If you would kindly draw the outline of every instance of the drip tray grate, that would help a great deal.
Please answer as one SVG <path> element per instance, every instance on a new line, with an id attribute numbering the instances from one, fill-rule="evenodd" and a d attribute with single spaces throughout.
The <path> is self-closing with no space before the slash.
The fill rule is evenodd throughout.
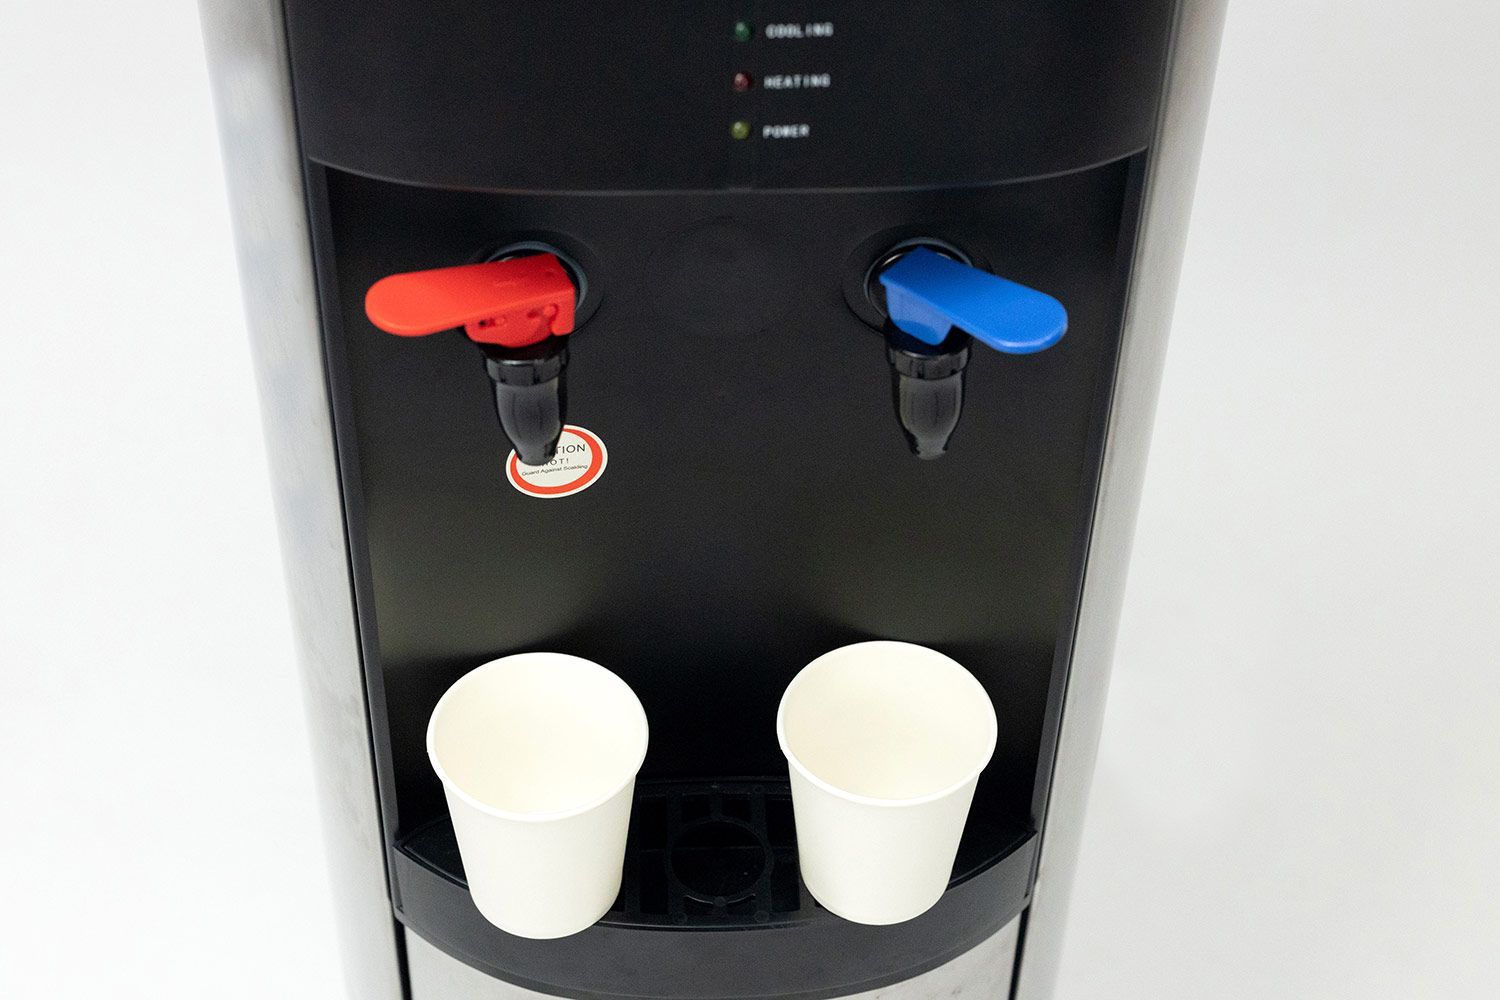
<path id="1" fill-rule="evenodd" d="M 631 926 L 737 926 L 793 923 L 813 917 L 819 907 L 800 885 L 791 795 L 785 779 L 704 782 L 638 782 L 633 807 L 620 897 L 602 923 Z M 401 842 L 400 849 L 416 861 L 461 885 L 465 876 L 450 820 L 445 816 L 418 829 Z"/>

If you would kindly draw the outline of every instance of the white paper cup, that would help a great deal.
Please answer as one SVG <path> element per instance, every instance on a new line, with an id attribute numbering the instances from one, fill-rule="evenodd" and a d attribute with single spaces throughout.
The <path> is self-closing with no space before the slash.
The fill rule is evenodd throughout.
<path id="1" fill-rule="evenodd" d="M 582 931 L 605 914 L 618 895 L 635 779 L 645 757 L 648 734 L 646 717 L 638 698 L 620 678 L 592 661 L 557 653 L 525 653 L 490 661 L 463 676 L 451 686 L 435 707 L 427 732 L 428 756 L 443 784 L 472 898 L 483 917 L 504 931 L 528 938 L 556 938 Z"/>
<path id="2" fill-rule="evenodd" d="M 993 707 L 981 684 L 955 660 L 926 647 L 894 641 L 870 641 L 842 647 L 821 656 L 800 671 L 783 694 L 777 717 L 778 740 L 789 764 L 801 873 L 808 890 L 826 909 L 849 920 L 867 924 L 891 924 L 915 918 L 939 901 L 949 881 L 978 777 L 994 753 L 998 727 Z"/>

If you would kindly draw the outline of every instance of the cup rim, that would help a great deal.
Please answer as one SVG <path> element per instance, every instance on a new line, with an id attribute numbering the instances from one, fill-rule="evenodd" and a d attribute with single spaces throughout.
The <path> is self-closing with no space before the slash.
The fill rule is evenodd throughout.
<path id="1" fill-rule="evenodd" d="M 822 654 L 803 667 L 786 687 L 778 707 L 776 722 L 778 744 L 789 765 L 816 787 L 841 799 L 858 804 L 880 807 L 909 807 L 931 803 L 952 795 L 975 781 L 992 760 L 998 743 L 998 721 L 993 704 L 979 680 L 966 668 L 952 657 L 924 645 L 896 640 L 869 640 L 837 647 Z M 812 668 L 828 657 L 869 646 L 895 646 L 914 651 L 957 672 L 977 691 L 987 709 L 986 716 L 990 725 L 987 748 L 978 764 L 959 779 L 934 792 L 915 797 L 893 798 L 869 796 L 847 790 L 832 784 L 811 771 L 788 746 L 785 725 L 787 706 L 790 697 Z"/>
<path id="2" fill-rule="evenodd" d="M 429 763 L 439 778 L 446 793 L 454 795 L 470 807 L 495 818 L 518 822 L 549 822 L 571 818 L 591 811 L 611 800 L 635 781 L 644 762 L 649 745 L 649 723 L 642 704 L 632 688 L 614 672 L 591 660 L 570 654 L 542 651 L 506 655 L 487 661 L 467 671 L 451 684 L 437 702 L 430 716 L 426 732 L 426 749 Z M 521 659 L 565 659 L 587 667 L 624 691 L 638 718 L 642 736 L 639 756 L 622 781 L 611 786 L 608 792 L 587 800 L 584 804 L 546 812 L 509 810 L 489 804 L 473 796 L 454 781 L 439 760 L 435 744 L 438 720 L 445 706 L 456 691 L 470 683 L 480 674 Z"/>

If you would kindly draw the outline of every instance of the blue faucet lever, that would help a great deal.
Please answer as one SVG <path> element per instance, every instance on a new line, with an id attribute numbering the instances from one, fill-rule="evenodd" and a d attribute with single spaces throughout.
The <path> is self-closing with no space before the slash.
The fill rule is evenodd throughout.
<path id="1" fill-rule="evenodd" d="M 919 247 L 912 250 L 878 276 L 886 291 L 887 313 L 896 327 L 920 341 L 934 346 L 942 342 L 955 326 L 994 349 L 1012 355 L 1038 352 L 1055 344 L 1067 330 L 1067 312 L 1060 302 L 1051 296 Z"/>

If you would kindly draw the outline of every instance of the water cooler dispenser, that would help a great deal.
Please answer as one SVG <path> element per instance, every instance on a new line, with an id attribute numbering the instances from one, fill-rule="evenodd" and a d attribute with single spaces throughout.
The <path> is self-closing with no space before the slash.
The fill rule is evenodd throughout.
<path id="1" fill-rule="evenodd" d="M 1050 993 L 1110 662 L 1112 640 L 1223 10 L 1216 0 L 1022 0 L 896 4 L 843 0 L 659 0 L 653 3 L 204 0 L 203 10 L 326 816 L 351 995 L 364 1000 L 475 1000 L 543 995 L 588 998 L 1047 997 Z M 477 911 L 424 733 L 439 697 L 464 672 L 497 656 L 545 649 L 588 658 L 626 680 L 648 715 L 651 743 L 635 788 L 619 896 L 596 925 L 540 941 L 500 931 Z M 921 916 L 881 926 L 839 918 L 807 891 L 775 716 L 797 670 L 831 649 L 874 638 L 921 644 L 956 659 L 982 683 L 999 721 L 995 751 L 978 784 L 946 892 Z"/>

